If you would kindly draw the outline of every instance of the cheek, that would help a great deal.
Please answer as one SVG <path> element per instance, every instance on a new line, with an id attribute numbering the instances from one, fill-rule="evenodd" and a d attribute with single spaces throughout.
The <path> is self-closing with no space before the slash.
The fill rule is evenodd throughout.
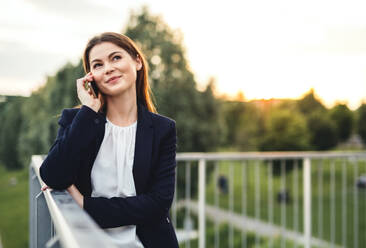
<path id="1" fill-rule="evenodd" d="M 132 62 L 133 61 L 129 61 L 125 60 L 119 63 L 119 66 L 120 70 L 124 72 L 129 74 L 133 74 L 135 70 L 135 68 Z"/>
<path id="2" fill-rule="evenodd" d="M 103 76 L 101 72 L 97 70 L 93 70 L 95 71 L 92 71 L 92 74 L 95 82 L 96 81 L 98 83 L 102 80 Z"/>

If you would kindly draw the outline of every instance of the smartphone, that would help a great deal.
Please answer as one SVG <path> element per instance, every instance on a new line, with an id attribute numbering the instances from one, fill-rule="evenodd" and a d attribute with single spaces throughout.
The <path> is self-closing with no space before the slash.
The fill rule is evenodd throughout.
<path id="1" fill-rule="evenodd" d="M 92 94 L 93 94 L 94 98 L 98 98 L 99 92 L 99 88 L 97 86 L 95 81 L 92 81 L 87 84 L 90 86 Z"/>

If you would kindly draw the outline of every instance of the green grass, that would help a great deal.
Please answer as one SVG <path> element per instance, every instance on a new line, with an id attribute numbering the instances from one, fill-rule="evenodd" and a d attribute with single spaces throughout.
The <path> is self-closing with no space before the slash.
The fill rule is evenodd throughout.
<path id="1" fill-rule="evenodd" d="M 28 247 L 28 235 L 29 231 L 28 224 L 29 207 L 28 190 L 28 168 L 16 171 L 7 171 L 0 165 L 0 233 L 4 248 L 13 248 Z M 18 184 L 14 185 L 11 185 L 11 178 L 16 178 Z"/>

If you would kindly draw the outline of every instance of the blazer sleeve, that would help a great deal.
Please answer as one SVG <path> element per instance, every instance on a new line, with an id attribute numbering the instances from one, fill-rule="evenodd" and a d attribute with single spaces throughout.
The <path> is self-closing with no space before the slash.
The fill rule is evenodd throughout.
<path id="1" fill-rule="evenodd" d="M 173 200 L 175 185 L 176 151 L 176 133 L 175 122 L 171 120 L 168 130 L 162 139 L 159 148 L 159 156 L 157 164 L 153 171 L 153 181 L 148 192 L 134 196 L 124 198 L 120 197 L 104 198 L 106 197 L 84 197 L 83 207 L 90 216 L 103 228 L 109 228 L 128 225 L 137 225 L 154 223 L 167 216 Z"/>
<path id="2" fill-rule="evenodd" d="M 84 104 L 75 115 L 75 109 L 64 109 L 60 119 L 58 122 L 60 126 L 58 132 L 57 137 L 50 149 L 47 156 L 40 167 L 40 175 L 43 181 L 50 187 L 57 190 L 64 190 L 75 182 L 77 172 L 80 166 L 82 154 L 95 137 L 97 128 L 96 126 L 104 124 L 100 115 Z"/>

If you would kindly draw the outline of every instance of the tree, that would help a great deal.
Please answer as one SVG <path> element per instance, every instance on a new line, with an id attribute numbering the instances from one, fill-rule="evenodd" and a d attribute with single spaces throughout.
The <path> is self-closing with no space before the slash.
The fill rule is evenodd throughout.
<path id="1" fill-rule="evenodd" d="M 322 104 L 320 100 L 315 97 L 315 94 L 314 89 L 312 89 L 306 94 L 305 94 L 303 98 L 299 100 L 297 104 L 299 109 L 303 114 L 307 115 L 315 111 L 325 111 L 326 109 L 324 105 Z"/>
<path id="2" fill-rule="evenodd" d="M 306 120 L 304 116 L 298 112 L 279 106 L 272 109 L 266 122 L 266 128 L 258 148 L 263 151 L 300 151 L 309 149 L 309 134 L 306 123 Z M 285 172 L 292 171 L 295 160 L 286 160 L 282 161 L 278 160 L 273 160 L 273 175 L 280 175 L 282 162 L 285 162 Z M 298 161 L 298 165 L 301 166 L 301 161 Z"/>
<path id="3" fill-rule="evenodd" d="M 20 127 L 23 120 L 20 111 L 21 107 L 23 103 L 26 98 L 20 97 L 16 97 L 11 101 L 6 102 L 8 103 L 3 103 L 1 114 L 2 118 L 0 129 L 0 148 L 0 156 L 2 164 L 8 169 L 18 169 L 22 167 L 19 149 L 18 150 Z"/>
<path id="4" fill-rule="evenodd" d="M 364 144 L 366 144 L 366 104 L 364 103 L 359 107 L 357 111 L 358 115 L 357 129 L 358 133 L 361 137 Z"/>
<path id="5" fill-rule="evenodd" d="M 268 120 L 266 124 L 266 129 L 259 147 L 263 151 L 298 151 L 305 150 L 309 148 L 309 134 L 307 129 L 306 122 L 305 118 L 300 114 L 295 112 L 284 109 L 274 109 L 271 113 Z"/>
<path id="6" fill-rule="evenodd" d="M 198 91 L 194 76 L 189 67 L 182 42 L 182 34 L 178 31 L 171 30 L 169 26 L 163 21 L 161 17 L 152 15 L 149 12 L 148 7 L 144 6 L 138 13 L 132 12 L 128 23 L 123 33 L 133 39 L 139 46 L 146 55 L 150 70 L 149 74 L 153 92 L 154 92 L 158 112 L 176 120 L 178 137 L 178 151 L 183 152 L 187 152 L 191 151 L 200 152 L 214 151 L 220 144 L 222 126 L 219 115 L 219 103 L 214 96 L 212 90 L 212 84 L 208 86 L 204 92 Z"/>
<path id="7" fill-rule="evenodd" d="M 337 131 L 335 123 L 330 119 L 328 115 L 318 111 L 313 113 L 309 115 L 307 119 L 307 123 L 310 134 L 310 144 L 314 149 L 319 150 L 327 150 L 332 148 L 337 145 Z"/>
<path id="8" fill-rule="evenodd" d="M 55 141 L 57 129 L 59 128 L 57 121 L 61 114 L 61 110 L 64 108 L 71 108 L 78 104 L 77 92 L 76 90 L 75 83 L 76 79 L 81 77 L 84 74 L 81 61 L 76 66 L 68 63 L 59 70 L 55 76 L 49 76 L 44 86 L 35 91 L 31 95 L 22 106 L 21 111 L 24 121 L 22 124 L 20 131 L 20 140 L 18 148 L 21 154 L 22 165 L 27 166 L 30 162 L 31 155 L 36 154 L 47 154 L 52 143 Z"/>
<path id="9" fill-rule="evenodd" d="M 178 152 L 202 152 L 215 151 L 219 146 L 221 142 L 223 130 L 223 122 L 220 117 L 220 103 L 213 95 L 214 81 L 210 80 L 207 85 L 206 89 L 202 92 L 198 91 L 196 81 L 187 61 L 183 44 L 183 37 L 180 31 L 173 30 L 164 22 L 160 16 L 150 15 L 148 7 L 144 6 L 138 12 L 132 12 L 126 27 L 122 32 L 134 40 L 146 56 L 148 62 L 150 83 L 155 97 L 157 109 L 159 113 L 172 118 L 176 121 L 177 133 Z M 178 180 L 177 185 L 184 185 L 184 166 L 178 166 Z M 193 170 L 191 177 L 192 181 L 197 180 L 197 171 Z M 192 190 L 192 194 L 197 193 L 197 186 L 193 185 Z M 183 190 L 178 189 L 178 193 L 183 193 Z M 209 176 L 211 169 L 207 170 Z M 192 163 L 194 167 L 196 162 Z"/>
<path id="10" fill-rule="evenodd" d="M 354 120 L 352 111 L 348 109 L 348 107 L 344 104 L 337 104 L 337 105 L 333 107 L 330 111 L 330 116 L 331 120 L 335 123 L 338 139 L 339 141 L 344 142 L 349 138 L 353 130 Z"/>
<path id="11" fill-rule="evenodd" d="M 226 101 L 222 103 L 222 113 L 227 131 L 225 136 L 224 145 L 228 147 L 236 147 L 237 145 L 237 140 L 238 134 L 240 129 L 243 128 L 244 123 L 242 123 L 242 116 L 245 112 L 246 107 L 244 102 L 236 101 Z"/>
<path id="12" fill-rule="evenodd" d="M 244 151 L 253 151 L 257 150 L 258 144 L 262 135 L 264 127 L 264 120 L 259 109 L 257 108 L 255 104 L 250 102 L 233 101 L 229 101 L 224 104 L 225 108 L 225 112 L 223 112 L 226 121 L 225 124 L 227 128 L 226 141 L 226 145 L 237 150 Z"/>

